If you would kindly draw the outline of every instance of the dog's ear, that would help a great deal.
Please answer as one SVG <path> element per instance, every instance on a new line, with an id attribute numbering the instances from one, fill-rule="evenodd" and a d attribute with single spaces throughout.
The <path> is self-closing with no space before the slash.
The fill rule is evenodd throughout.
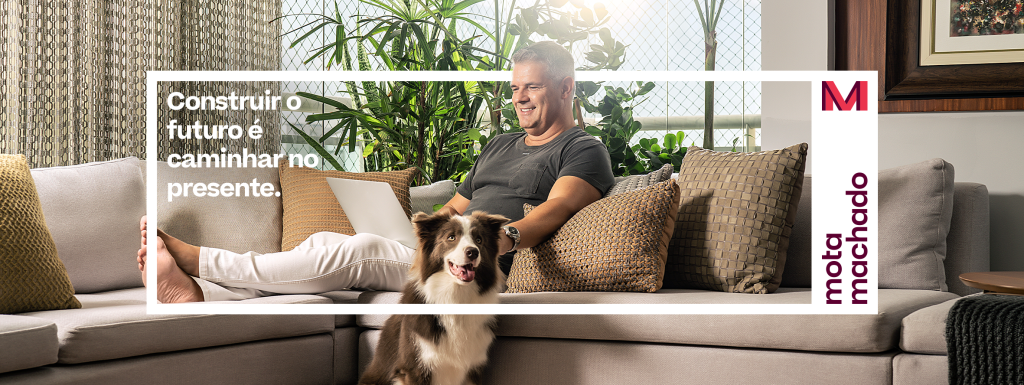
<path id="1" fill-rule="evenodd" d="M 422 212 L 419 212 L 414 215 L 412 219 L 412 223 L 415 231 L 420 238 L 429 237 L 442 225 L 451 219 L 451 214 L 446 211 L 429 215 Z"/>
<path id="2" fill-rule="evenodd" d="M 478 211 L 472 214 L 472 217 L 479 221 L 485 228 L 492 232 L 498 232 L 503 225 L 509 221 L 509 219 L 501 215 L 495 214 L 489 214 Z"/>

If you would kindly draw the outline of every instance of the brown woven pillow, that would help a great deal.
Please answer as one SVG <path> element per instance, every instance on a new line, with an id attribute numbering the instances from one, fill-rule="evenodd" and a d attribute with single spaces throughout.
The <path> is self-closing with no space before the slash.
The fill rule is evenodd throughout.
<path id="1" fill-rule="evenodd" d="M 807 144 L 803 143 L 779 150 L 750 153 L 717 152 L 694 147 L 687 150 L 677 181 L 682 195 L 666 268 L 665 288 L 692 288 L 760 294 L 774 292 L 780 284 L 791 232 L 802 187 Z"/>
<path id="2" fill-rule="evenodd" d="M 291 250 L 313 234 L 324 231 L 351 235 L 356 234 L 326 180 L 327 177 L 384 182 L 389 183 L 406 214 L 411 217 L 411 208 L 409 188 L 411 181 L 418 174 L 418 169 L 414 168 L 399 171 L 354 173 L 331 170 L 319 170 L 302 167 L 290 167 L 287 161 L 283 160 L 279 164 L 280 178 L 282 194 L 282 237 L 281 250 Z"/>
<path id="3" fill-rule="evenodd" d="M 7 314 L 34 311 L 81 308 L 81 304 L 74 296 L 74 289 L 64 266 L 57 254 L 57 249 L 46 224 L 40 201 L 24 155 L 0 155 L 0 314 Z"/>
<path id="4" fill-rule="evenodd" d="M 601 199 L 578 212 L 548 240 L 531 248 L 520 250 L 514 258 L 508 281 L 508 292 L 565 291 L 623 291 L 654 292 L 662 287 L 668 242 L 674 226 L 679 199 L 679 188 L 673 181 L 666 181 L 650 187 Z M 533 209 L 528 203 L 523 208 L 527 215 Z"/>
<path id="5" fill-rule="evenodd" d="M 670 164 L 665 164 L 663 167 L 648 174 L 630 176 L 621 178 L 616 178 L 616 182 L 610 190 L 604 196 L 608 197 L 631 191 L 641 189 L 670 179 L 673 172 L 673 166 Z"/>

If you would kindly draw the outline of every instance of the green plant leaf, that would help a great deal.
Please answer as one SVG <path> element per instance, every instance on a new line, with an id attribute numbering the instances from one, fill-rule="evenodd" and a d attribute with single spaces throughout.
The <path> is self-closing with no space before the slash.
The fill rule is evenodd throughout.
<path id="1" fill-rule="evenodd" d="M 607 28 L 602 28 L 598 31 L 598 35 L 607 48 L 610 42 L 612 44 L 609 48 L 614 48 L 614 41 L 612 38 L 610 30 Z"/>
<path id="2" fill-rule="evenodd" d="M 330 98 L 322 96 L 304 92 L 297 92 L 296 94 L 297 96 L 313 100 L 334 107 L 340 111 L 349 110 L 349 109 L 343 102 Z"/>
<path id="3" fill-rule="evenodd" d="M 612 152 L 620 152 L 626 148 L 626 142 L 620 138 L 613 137 L 608 140 L 608 147 L 614 151 Z"/>
<path id="4" fill-rule="evenodd" d="M 636 96 L 640 96 L 644 95 L 648 93 L 655 88 L 655 83 L 653 82 L 646 82 L 640 89 L 637 93 Z"/>
<path id="5" fill-rule="evenodd" d="M 602 64 L 607 61 L 607 57 L 604 53 L 595 51 L 591 51 L 586 53 L 585 58 L 589 61 L 596 64 Z"/>
<path id="6" fill-rule="evenodd" d="M 630 124 L 629 128 L 630 136 L 634 135 L 642 129 L 642 125 L 643 124 L 638 121 L 632 121 Z M 629 112 L 630 116 L 631 116 L 632 112 L 631 111 Z M 629 118 L 632 119 L 631 117 Z"/>
<path id="7" fill-rule="evenodd" d="M 294 48 L 298 44 L 307 38 L 314 33 L 315 33 L 321 29 L 325 26 L 331 24 L 330 22 L 322 22 L 292 42 L 289 48 Z"/>
<path id="8" fill-rule="evenodd" d="M 308 145 L 314 149 L 322 158 L 326 160 L 337 170 L 345 170 L 343 166 L 321 145 L 316 140 L 294 125 L 290 122 L 286 121 L 289 126 L 306 141 Z"/>
<path id="9" fill-rule="evenodd" d="M 598 20 L 603 20 L 608 14 L 608 12 L 604 4 L 600 3 L 595 3 L 594 5 L 594 9 L 595 15 Z"/>
<path id="10" fill-rule="evenodd" d="M 613 107 L 613 108 L 610 115 L 611 119 L 609 120 L 613 123 L 619 123 L 622 117 L 623 111 L 623 109 L 619 106 L 617 105 Z"/>
<path id="11" fill-rule="evenodd" d="M 661 152 L 662 150 L 661 146 L 660 146 L 656 143 L 652 143 L 650 147 L 650 151 L 656 153 Z"/>
<path id="12" fill-rule="evenodd" d="M 366 144 L 362 153 L 362 157 L 365 158 L 372 154 L 377 143 L 375 141 L 374 143 L 370 143 Z"/>
<path id="13" fill-rule="evenodd" d="M 532 8 L 523 8 L 520 13 L 529 30 L 537 30 L 540 25 L 537 11 Z"/>
<path id="14" fill-rule="evenodd" d="M 595 23 L 593 12 L 589 8 L 581 7 L 579 14 L 582 19 L 583 23 L 582 25 L 586 27 L 592 27 Z"/>
<path id="15" fill-rule="evenodd" d="M 669 134 L 665 136 L 664 141 L 664 145 L 665 149 L 669 150 L 673 150 L 677 148 L 676 136 L 673 134 Z"/>
<path id="16" fill-rule="evenodd" d="M 587 81 L 583 82 L 578 82 L 578 85 L 582 87 L 585 95 L 589 98 L 597 93 L 600 89 L 600 85 L 594 82 Z"/>

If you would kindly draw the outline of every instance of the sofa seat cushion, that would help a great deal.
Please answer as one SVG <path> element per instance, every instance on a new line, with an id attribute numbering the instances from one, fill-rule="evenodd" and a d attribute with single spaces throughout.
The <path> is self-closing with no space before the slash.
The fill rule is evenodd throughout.
<path id="1" fill-rule="evenodd" d="M 0 315 L 0 358 L 0 373 L 42 366 L 57 362 L 58 343 L 57 336 L 57 326 L 50 320 L 32 317 L 9 315 Z"/>
<path id="2" fill-rule="evenodd" d="M 57 325 L 59 342 L 59 363 L 71 364 L 138 356 L 147 354 L 176 351 L 330 332 L 334 330 L 334 317 L 330 315 L 180 315 L 146 314 L 145 288 L 133 288 L 124 290 L 77 296 L 84 306 L 80 309 L 22 313 L 26 315 L 50 320 Z M 289 295 L 257 298 L 229 303 L 270 304 L 330 304 L 330 299 L 309 295 Z"/>
<path id="3" fill-rule="evenodd" d="M 955 293 L 923 290 L 879 289 L 879 313 L 874 315 L 505 315 L 499 317 L 498 336 L 519 337 L 606 340 L 659 343 L 855 353 L 883 352 L 897 347 L 901 320 L 914 311 L 955 298 Z M 738 304 L 795 304 L 811 302 L 811 289 L 781 288 L 772 294 L 758 295 L 691 290 L 664 290 L 654 293 L 560 293 L 503 294 L 499 296 L 501 303 L 578 303 L 711 304 L 715 303 Z M 360 298 L 360 303 L 398 303 L 399 293 L 366 292 Z M 380 328 L 387 316 L 363 315 L 356 318 L 362 327 Z"/>
<path id="4" fill-rule="evenodd" d="M 325 297 L 331 300 L 335 304 L 357 304 L 359 296 L 364 291 L 352 290 L 339 290 L 320 294 L 319 296 Z M 356 319 L 355 315 L 349 314 L 335 314 L 335 327 L 341 327 L 352 326 L 356 324 Z"/>
<path id="5" fill-rule="evenodd" d="M 959 298 L 947 301 L 918 310 L 903 319 L 901 331 L 900 348 L 907 352 L 914 353 L 947 355 L 947 347 L 945 337 L 946 321 L 949 310 Z"/>

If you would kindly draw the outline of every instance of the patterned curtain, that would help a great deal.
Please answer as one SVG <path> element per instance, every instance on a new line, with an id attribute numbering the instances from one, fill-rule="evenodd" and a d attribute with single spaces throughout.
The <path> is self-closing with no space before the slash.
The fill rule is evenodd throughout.
<path id="1" fill-rule="evenodd" d="M 281 0 L 74 0 L 0 0 L 0 60 L 3 64 L 0 86 L 0 152 L 25 154 L 31 167 L 60 166 L 132 156 L 145 157 L 145 70 L 278 70 L 280 66 L 279 23 L 268 23 L 280 14 Z M 239 141 L 230 144 L 231 149 L 248 148 L 250 152 L 279 152 L 279 118 L 276 111 L 263 111 L 258 114 L 266 135 L 258 143 Z M 162 152 L 216 151 L 225 143 L 161 143 Z M 278 93 L 277 84 L 253 84 L 234 87 L 239 95 L 268 90 Z M 223 86 L 192 85 L 207 94 L 224 91 Z M 255 117 L 225 117 L 234 121 L 251 123 Z"/>

